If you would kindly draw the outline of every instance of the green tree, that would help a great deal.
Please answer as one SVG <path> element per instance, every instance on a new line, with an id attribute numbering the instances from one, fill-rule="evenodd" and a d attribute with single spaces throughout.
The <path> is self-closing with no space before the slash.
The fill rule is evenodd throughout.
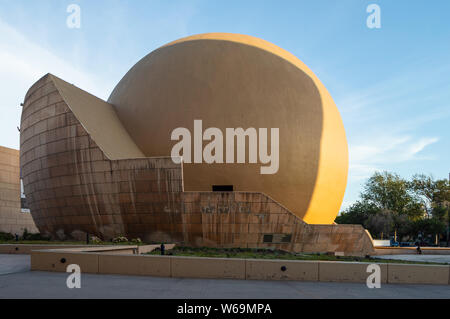
<path id="1" fill-rule="evenodd" d="M 409 191 L 409 185 L 407 181 L 401 178 L 398 174 L 386 172 L 376 172 L 373 176 L 368 179 L 361 194 L 361 198 L 369 203 L 373 204 L 378 207 L 383 211 L 398 215 L 405 214 L 407 213 L 409 208 L 413 207 L 416 208 L 417 204 L 414 200 Z"/>
<path id="2" fill-rule="evenodd" d="M 411 189 L 421 201 L 427 213 L 428 221 L 422 221 L 415 224 L 417 230 L 433 235 L 447 234 L 447 242 L 449 241 L 450 217 L 449 205 L 450 203 L 450 181 L 446 179 L 436 180 L 430 175 L 419 174 L 414 176 L 409 184 Z"/>
<path id="3" fill-rule="evenodd" d="M 364 225 L 370 215 L 374 215 L 380 211 L 378 207 L 370 203 L 358 201 L 349 207 L 338 216 L 335 220 L 336 223 L 341 224 L 357 224 Z"/>
<path id="4" fill-rule="evenodd" d="M 370 177 L 365 184 L 360 196 L 360 200 L 341 213 L 336 219 L 336 223 L 347 224 L 361 224 L 375 237 L 389 238 L 390 235 L 397 234 L 397 240 L 407 239 L 415 240 L 420 232 L 428 238 L 434 238 L 445 233 L 450 222 L 449 217 L 450 189 L 448 180 L 434 180 L 432 176 L 427 176 L 422 174 L 416 175 L 409 181 L 402 178 L 397 174 L 386 172 L 377 172 Z"/>
<path id="5" fill-rule="evenodd" d="M 424 206 L 429 217 L 436 215 L 442 222 L 445 218 L 446 212 L 448 208 L 448 204 L 450 201 L 450 185 L 449 181 L 444 179 L 440 180 L 434 180 L 432 176 L 427 176 L 423 174 L 419 174 L 414 176 L 409 185 L 411 189 L 417 196 L 420 200 Z"/>
<path id="6" fill-rule="evenodd" d="M 389 214 L 379 210 L 378 213 L 370 214 L 367 219 L 364 223 L 363 226 L 370 232 L 372 236 L 376 238 L 380 238 L 384 239 L 389 238 L 389 235 L 392 231 L 392 227 L 393 223 L 392 216 Z"/>
<path id="7" fill-rule="evenodd" d="M 433 239 L 431 239 L 431 243 L 434 241 L 435 235 L 444 234 L 446 226 L 444 222 L 440 221 L 436 218 L 425 218 L 417 220 L 411 222 L 411 226 L 410 233 L 417 234 L 421 233 L 425 238 L 429 237 Z"/>
<path id="8" fill-rule="evenodd" d="M 390 222 L 390 227 L 384 226 L 392 235 L 392 231 L 398 235 L 397 240 L 401 239 L 403 236 L 407 235 L 408 223 L 410 220 L 419 219 L 424 215 L 424 210 L 421 204 L 413 192 L 411 192 L 410 183 L 406 180 L 400 177 L 398 174 L 386 172 L 376 172 L 373 176 L 368 179 L 361 194 L 362 199 L 378 207 L 384 215 L 384 218 L 378 217 L 378 220 L 383 220 L 387 223 Z M 371 225 L 373 222 L 368 221 Z"/>

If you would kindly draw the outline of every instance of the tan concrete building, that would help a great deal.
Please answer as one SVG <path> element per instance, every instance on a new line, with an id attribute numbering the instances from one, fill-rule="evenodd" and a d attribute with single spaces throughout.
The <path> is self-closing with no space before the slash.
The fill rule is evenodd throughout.
<path id="1" fill-rule="evenodd" d="M 0 232 L 22 235 L 26 228 L 29 233 L 34 233 L 38 232 L 29 210 L 25 207 L 21 207 L 21 190 L 20 175 L 19 156 L 19 152 L 20 151 L 4 147 L 0 147 Z"/>
<path id="2" fill-rule="evenodd" d="M 314 74 L 294 56 L 270 43 L 252 37 L 228 34 L 207 34 L 181 39 L 152 52 L 135 65 L 122 79 L 106 102 L 50 74 L 44 76 L 30 88 L 25 97 L 21 123 L 21 165 L 25 192 L 35 222 L 41 232 L 60 238 L 84 238 L 87 232 L 106 239 L 119 235 L 151 241 L 180 242 L 191 245 L 221 247 L 268 247 L 307 252 L 342 252 L 361 255 L 371 253 L 373 249 L 371 237 L 361 226 L 332 224 L 340 206 L 345 189 L 348 164 L 347 144 L 341 118 L 329 94 Z M 224 144 L 216 144 L 215 154 L 235 153 L 239 161 L 219 160 L 207 164 L 203 157 L 209 145 L 205 133 L 195 131 L 199 119 L 218 136 L 230 128 L 259 128 L 259 133 L 275 128 L 279 130 L 279 150 L 273 148 L 274 139 L 264 144 L 258 136 L 259 148 L 271 146 L 279 155 L 278 168 L 269 174 L 262 174 L 261 166 L 267 163 L 259 150 L 259 161 L 251 158 L 251 136 L 247 136 L 249 153 L 239 160 L 238 142 L 230 148 Z M 195 132 L 180 156 L 174 156 L 174 132 L 178 127 L 183 132 Z M 193 158 L 187 151 L 192 148 Z"/>

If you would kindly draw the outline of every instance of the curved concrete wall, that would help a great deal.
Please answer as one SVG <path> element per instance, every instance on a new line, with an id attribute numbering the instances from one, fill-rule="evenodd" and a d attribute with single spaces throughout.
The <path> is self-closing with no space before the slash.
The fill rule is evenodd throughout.
<path id="1" fill-rule="evenodd" d="M 128 194 L 134 191 L 135 195 L 153 190 L 156 192 L 153 202 L 155 211 L 163 212 L 165 207 L 172 209 L 171 193 L 182 190 L 181 167 L 167 158 L 119 160 L 115 161 L 109 160 L 86 131 L 64 100 L 54 83 L 51 75 L 46 75 L 31 88 L 26 97 L 22 114 L 21 135 L 21 161 L 25 192 L 36 224 L 40 231 L 61 238 L 69 237 L 84 238 L 86 232 L 106 238 L 129 233 L 126 228 L 133 216 L 128 215 L 126 208 L 131 199 Z M 133 204 L 134 215 L 144 210 L 137 197 Z"/>

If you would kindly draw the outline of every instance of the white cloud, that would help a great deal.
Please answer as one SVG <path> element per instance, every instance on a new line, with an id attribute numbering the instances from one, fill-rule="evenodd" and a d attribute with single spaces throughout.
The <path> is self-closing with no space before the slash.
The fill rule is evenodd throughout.
<path id="1" fill-rule="evenodd" d="M 410 145 L 408 154 L 411 158 L 412 157 L 423 150 L 425 147 L 431 144 L 436 143 L 439 139 L 435 137 L 431 138 L 422 138 L 416 142 L 411 145 Z"/>
<path id="2" fill-rule="evenodd" d="M 372 139 L 369 144 L 352 144 L 349 149 L 350 175 L 350 181 L 358 181 L 370 177 L 375 171 L 384 169 L 390 165 L 416 160 L 423 160 L 430 157 L 420 157 L 418 154 L 428 146 L 439 141 L 438 137 L 427 137 L 415 139 L 409 136 L 393 136 L 385 135 L 380 137 Z"/>
<path id="3" fill-rule="evenodd" d="M 0 42 L 0 54 L 2 58 L 0 61 L 0 69 L 3 75 L 3 82 L 6 77 L 13 76 L 14 79 L 21 79 L 21 82 L 31 85 L 42 76 L 47 73 L 52 73 L 78 86 L 96 94 L 105 99 L 111 88 L 109 85 L 104 85 L 100 82 L 96 81 L 95 76 L 72 65 L 62 58 L 55 55 L 49 49 L 42 47 L 38 44 L 33 42 L 15 29 L 1 21 L 0 22 L 0 34 L 2 34 L 2 42 Z M 11 84 L 7 87 L 13 87 Z"/>
<path id="4" fill-rule="evenodd" d="M 450 70 L 450 64 L 443 64 L 426 58 L 412 62 L 413 67 L 392 75 L 365 88 L 359 88 L 335 99 L 343 118 L 349 144 L 349 172 L 348 185 L 344 201 L 343 208 L 356 201 L 363 182 L 375 172 L 385 170 L 392 170 L 400 165 L 406 168 L 411 164 L 427 167 L 425 161 L 434 160 L 436 154 L 428 152 L 427 147 L 438 142 L 443 143 L 443 136 L 430 136 L 430 130 L 436 122 L 442 125 L 442 120 L 450 116 L 450 109 L 448 105 L 442 103 L 450 98 L 450 87 L 447 74 Z"/>
<path id="5" fill-rule="evenodd" d="M 19 148 L 19 136 L 16 127 L 20 125 L 20 119 L 21 109 L 19 106 L 23 99 L 26 92 L 31 85 L 41 77 L 47 73 L 51 73 L 101 98 L 106 99 L 113 86 L 97 78 L 93 75 L 72 65 L 62 58 L 57 56 L 47 49 L 32 41 L 12 27 L 0 20 L 0 33 L 2 36 L 2 41 L 0 41 L 0 85 L 2 88 L 0 103 L 0 145 L 15 148 Z"/>

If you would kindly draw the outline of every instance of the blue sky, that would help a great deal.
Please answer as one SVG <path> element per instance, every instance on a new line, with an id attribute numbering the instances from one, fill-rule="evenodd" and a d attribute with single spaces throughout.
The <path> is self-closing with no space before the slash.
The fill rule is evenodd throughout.
<path id="1" fill-rule="evenodd" d="M 418 173 L 432 174 L 437 178 L 447 178 L 450 170 L 450 23 L 448 19 L 450 1 L 355 0 L 317 1 L 227 1 L 221 0 L 175 1 L 51 0 L 0 0 L 0 145 L 18 148 L 19 142 L 20 104 L 27 89 L 45 73 L 50 72 L 106 100 L 114 86 L 134 63 L 156 48 L 175 39 L 189 35 L 208 32 L 227 32 L 247 34 L 265 39 L 291 52 L 309 66 L 325 85 L 335 100 L 344 121 L 350 150 L 350 165 L 348 185 L 343 205 L 345 207 L 357 200 L 362 184 L 375 170 L 394 171 L 405 177 Z M 67 6 L 73 3 L 81 7 L 81 29 L 70 29 L 66 26 Z M 381 29 L 368 29 L 366 7 L 373 2 L 381 7 Z"/>

